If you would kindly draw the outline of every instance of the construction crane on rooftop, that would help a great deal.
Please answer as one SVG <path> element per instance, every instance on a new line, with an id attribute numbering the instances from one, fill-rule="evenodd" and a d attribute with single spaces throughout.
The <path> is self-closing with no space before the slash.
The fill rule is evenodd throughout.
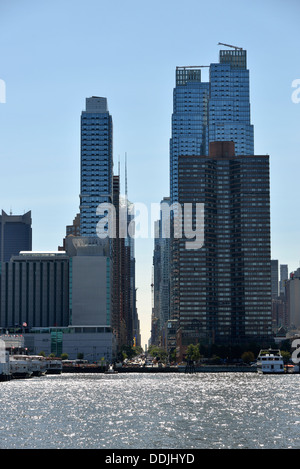
<path id="1" fill-rule="evenodd" d="M 221 43 L 219 41 L 218 45 L 221 45 L 229 47 L 240 50 L 243 50 L 243 48 L 232 45 Z"/>

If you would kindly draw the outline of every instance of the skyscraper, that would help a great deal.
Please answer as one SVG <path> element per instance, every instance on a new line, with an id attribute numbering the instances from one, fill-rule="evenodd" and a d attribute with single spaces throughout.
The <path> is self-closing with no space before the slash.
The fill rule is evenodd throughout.
<path id="1" fill-rule="evenodd" d="M 91 249 L 89 245 L 97 244 L 99 240 L 94 241 L 98 236 L 107 247 L 103 252 L 107 268 L 106 279 L 106 299 L 110 298 L 110 305 L 101 305 L 107 312 L 105 324 L 110 324 L 116 337 L 118 349 L 123 345 L 132 345 L 134 337 L 139 336 L 139 329 L 136 311 L 134 240 L 128 237 L 124 237 L 119 231 L 119 217 L 123 200 L 120 194 L 120 176 L 113 175 L 113 127 L 112 118 L 108 110 L 106 98 L 94 96 L 86 99 L 86 107 L 81 116 L 81 180 L 80 203 L 80 237 L 89 239 L 85 244 L 85 249 Z M 114 227 L 115 231 L 112 238 L 106 235 L 111 235 L 107 213 L 105 208 L 100 206 L 105 203 L 114 208 L 116 218 Z M 97 262 L 87 255 L 86 264 Z M 98 300 L 93 306 L 95 310 L 102 308 Z M 128 209 L 127 192 L 127 180 L 126 183 L 126 209 Z M 102 288 L 101 280 L 98 274 L 99 290 Z M 83 259 L 74 259 L 74 266 Z"/>
<path id="2" fill-rule="evenodd" d="M 250 120 L 249 73 L 247 66 L 247 54 L 245 50 L 234 48 L 234 50 L 220 50 L 219 63 L 213 63 L 208 66 L 190 67 L 176 67 L 176 86 L 173 93 L 172 135 L 170 141 L 170 181 L 171 203 L 177 201 L 178 193 L 178 155 L 209 155 L 209 142 L 218 141 L 234 141 L 236 155 L 254 155 L 254 132 Z M 209 69 L 209 82 L 202 82 L 201 72 L 204 67 Z"/>
<path id="3" fill-rule="evenodd" d="M 80 203 L 80 236 L 97 236 L 97 227 L 100 217 L 97 213 L 98 206 L 102 203 L 112 203 L 113 187 L 113 140 L 112 142 L 113 129 L 112 118 L 108 110 L 106 98 L 94 96 L 86 99 L 86 110 L 82 112 L 81 119 L 81 180 Z"/>
<path id="4" fill-rule="evenodd" d="M 120 216 L 123 223 L 127 225 L 130 221 L 130 217 L 127 211 L 128 202 L 126 197 L 120 196 L 120 175 L 113 177 L 113 199 L 116 216 L 116 236 L 113 240 L 112 244 L 113 260 L 113 303 L 112 326 L 117 339 L 118 350 L 121 351 L 122 346 L 133 346 L 134 337 L 139 336 L 136 313 L 135 290 L 135 269 L 134 246 L 134 240 L 123 236 L 120 232 L 123 228 L 120 229 Z M 139 339 L 136 344 L 140 343 Z"/>
<path id="5" fill-rule="evenodd" d="M 285 292 L 285 284 L 288 279 L 288 265 L 286 264 L 280 264 L 280 275 L 279 290 L 280 294 L 284 294 Z"/>
<path id="6" fill-rule="evenodd" d="M 171 319 L 178 321 L 177 345 L 181 355 L 189 344 L 204 341 L 208 343 L 237 343 L 255 340 L 263 342 L 271 336 L 271 275 L 270 242 L 269 156 L 254 155 L 254 133 L 250 118 L 249 77 L 246 60 L 246 50 L 220 50 L 219 63 L 212 63 L 209 67 L 209 82 L 201 82 L 201 67 L 177 67 L 172 120 L 172 134 L 170 142 L 170 193 L 171 203 L 179 202 L 184 214 L 184 204 L 193 204 L 192 225 L 195 229 L 196 217 L 195 204 L 204 204 L 204 244 L 200 249 L 186 249 L 186 237 L 173 236 L 171 243 Z"/>
<path id="7" fill-rule="evenodd" d="M 210 156 L 179 156 L 179 202 L 183 208 L 189 203 L 196 201 L 204 205 L 204 244 L 202 248 L 193 250 L 186 247 L 187 236 L 174 240 L 176 257 L 173 255 L 173 268 L 174 287 L 172 292 L 173 318 L 179 320 L 180 332 L 180 342 L 183 348 L 196 340 L 208 343 L 235 343 L 266 340 L 271 334 L 271 285 L 270 248 L 269 159 L 267 155 L 235 155 L 233 142 L 210 143 L 212 150 Z M 193 225 L 195 225 L 196 210 L 193 214 Z"/>
<path id="8" fill-rule="evenodd" d="M 153 331 L 157 329 L 157 336 L 155 340 L 157 344 L 160 344 L 162 339 L 162 332 L 167 322 L 170 318 L 170 238 L 163 232 L 164 228 L 163 223 L 163 213 L 161 209 L 160 215 L 160 219 L 155 222 L 155 237 L 153 259 L 153 311 L 152 320 L 154 320 L 156 329 L 153 326 Z M 168 207 L 171 201 L 166 196 L 161 202 L 162 208 L 165 203 Z"/>

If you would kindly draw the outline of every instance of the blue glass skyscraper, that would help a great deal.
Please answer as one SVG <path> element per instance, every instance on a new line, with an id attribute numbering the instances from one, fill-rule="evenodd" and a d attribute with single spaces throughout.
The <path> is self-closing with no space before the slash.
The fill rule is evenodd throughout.
<path id="1" fill-rule="evenodd" d="M 103 202 L 112 203 L 113 181 L 113 129 L 112 118 L 108 110 L 106 97 L 93 97 L 86 99 L 86 110 L 82 112 L 81 119 L 81 181 L 80 204 L 80 236 L 97 236 L 97 224 L 100 218 L 97 214 L 97 207 Z"/>
<path id="2" fill-rule="evenodd" d="M 178 159 L 179 155 L 191 155 L 207 154 L 208 148 L 208 111 L 209 89 L 209 83 L 201 82 L 201 68 L 197 67 L 176 67 L 176 86 L 173 92 L 172 136 L 170 142 L 170 175 L 171 203 L 178 200 Z"/>
<path id="3" fill-rule="evenodd" d="M 170 194 L 172 203 L 178 200 L 178 155 L 192 156 L 197 155 L 209 155 L 209 143 L 216 141 L 233 141 L 235 145 L 235 151 L 237 155 L 254 155 L 254 134 L 250 119 L 249 74 L 247 67 L 247 58 L 245 50 L 236 48 L 232 50 L 220 50 L 219 63 L 213 63 L 209 65 L 209 82 L 201 82 L 201 72 L 202 66 L 194 67 L 176 67 L 176 85 L 173 94 L 172 135 L 170 141 Z"/>
<path id="4" fill-rule="evenodd" d="M 249 71 L 246 63 L 247 59 L 245 50 L 236 49 L 234 50 L 221 50 L 219 59 L 220 63 L 210 65 L 210 92 L 208 113 L 209 137 L 209 142 L 220 141 L 234 141 L 236 155 L 254 155 L 254 134 L 250 119 Z"/>

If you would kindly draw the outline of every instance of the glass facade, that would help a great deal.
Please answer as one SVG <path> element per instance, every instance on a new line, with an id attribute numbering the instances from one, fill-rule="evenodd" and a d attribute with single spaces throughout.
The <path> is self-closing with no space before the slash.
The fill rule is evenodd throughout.
<path id="1" fill-rule="evenodd" d="M 253 127 L 250 123 L 249 71 L 246 68 L 246 51 L 221 51 L 220 56 L 220 64 L 210 64 L 210 86 L 209 113 L 209 141 L 235 141 L 235 150 L 237 155 L 254 155 L 254 142 Z"/>
<path id="2" fill-rule="evenodd" d="M 80 205 L 80 236 L 97 236 L 97 224 L 101 217 L 96 213 L 100 203 L 106 202 L 111 203 L 112 199 L 113 171 L 113 162 L 112 135 L 113 131 L 112 118 L 108 111 L 106 98 L 96 97 L 86 98 L 86 110 L 82 112 L 81 119 L 81 182 Z"/>
<path id="3" fill-rule="evenodd" d="M 172 135 L 170 142 L 170 173 L 171 203 L 178 200 L 178 158 L 180 154 L 191 155 L 207 154 L 208 150 L 208 135 L 207 137 L 209 84 L 201 82 L 201 69 L 195 68 L 191 69 L 179 66 L 176 70 L 176 87 L 173 93 Z"/>
<path id="4" fill-rule="evenodd" d="M 178 155 L 209 155 L 209 142 L 220 141 L 234 141 L 236 155 L 254 155 L 254 132 L 250 120 L 249 75 L 247 68 L 246 50 L 220 50 L 219 63 L 212 63 L 209 67 L 209 82 L 201 82 L 201 67 L 176 67 L 176 85 L 173 94 L 172 135 L 170 141 L 170 177 L 171 199 L 172 203 L 178 200 Z"/>

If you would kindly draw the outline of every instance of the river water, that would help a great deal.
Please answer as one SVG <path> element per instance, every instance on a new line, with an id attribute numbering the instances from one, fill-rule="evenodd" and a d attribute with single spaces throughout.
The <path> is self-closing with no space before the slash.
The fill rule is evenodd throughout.
<path id="1" fill-rule="evenodd" d="M 300 375 L 265 376 L 254 373 L 208 373 L 186 374 L 178 373 L 145 374 L 132 373 L 115 375 L 95 374 L 62 374 L 0 383 L 0 449 L 209 449 L 276 449 L 300 448 L 300 412 L 299 397 Z"/>

